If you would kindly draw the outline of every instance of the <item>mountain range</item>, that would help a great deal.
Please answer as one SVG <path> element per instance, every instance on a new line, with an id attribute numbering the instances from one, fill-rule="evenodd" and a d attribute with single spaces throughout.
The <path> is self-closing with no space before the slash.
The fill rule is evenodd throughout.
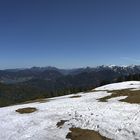
<path id="1" fill-rule="evenodd" d="M 128 79 L 133 80 L 133 77 L 129 77 L 129 75 L 131 75 L 140 74 L 140 66 L 136 65 L 130 66 L 114 66 L 116 65 L 106 66 L 102 65 L 97 67 L 91 68 L 91 67 L 72 69 L 60 69 L 53 67 L 35 67 L 24 69 L 14 69 L 0 70 L 0 106 L 6 106 L 8 105 L 22 102 L 36 99 L 41 98 L 46 98 L 58 96 L 90 90 L 98 86 L 119 81 L 124 81 L 121 79 Z M 136 75 L 134 80 L 139 80 L 140 75 Z"/>
<path id="2" fill-rule="evenodd" d="M 93 78 L 98 77 L 99 81 L 100 79 L 100 78 L 105 80 L 114 78 L 118 76 L 124 75 L 135 74 L 140 73 L 140 65 L 122 66 L 118 66 L 112 65 L 108 66 L 102 65 L 103 66 L 98 66 L 93 68 L 89 67 L 84 68 L 66 69 L 61 69 L 54 67 L 36 67 L 21 69 L 12 69 L 0 70 L 0 82 L 2 83 L 11 84 L 23 82 L 28 81 L 34 79 L 52 80 L 54 80 L 58 78 L 70 75 L 72 76 L 76 76 L 83 73 L 92 74 Z M 108 78 L 103 74 L 109 72 L 110 72 L 110 75 L 109 73 Z"/>

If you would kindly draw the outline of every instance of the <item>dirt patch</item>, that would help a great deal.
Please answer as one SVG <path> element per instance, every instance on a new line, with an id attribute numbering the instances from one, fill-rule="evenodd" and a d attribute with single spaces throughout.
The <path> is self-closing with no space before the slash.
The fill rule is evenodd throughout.
<path id="1" fill-rule="evenodd" d="M 140 103 L 140 90 L 138 91 L 130 91 L 129 96 L 126 98 L 119 101 L 122 101 L 130 103 Z"/>
<path id="2" fill-rule="evenodd" d="M 83 96 L 80 95 L 75 95 L 73 96 L 69 97 L 71 98 L 79 98 Z"/>
<path id="3" fill-rule="evenodd" d="M 77 128 L 70 128 L 70 131 L 72 131 L 68 133 L 66 137 L 67 139 L 76 140 L 110 140 L 110 139 L 100 135 L 98 132 L 92 130 Z"/>
<path id="4" fill-rule="evenodd" d="M 20 113 L 21 114 L 28 113 L 32 113 L 36 111 L 37 111 L 37 109 L 32 107 L 29 107 L 25 108 L 21 108 L 16 110 L 16 112 Z"/>
<path id="5" fill-rule="evenodd" d="M 126 96 L 128 96 L 124 99 L 120 100 L 121 101 L 131 103 L 140 103 L 140 90 L 133 90 L 129 89 L 126 89 L 122 90 L 118 90 L 110 91 L 108 92 L 113 94 L 110 95 L 99 99 L 99 101 L 103 102 L 107 102 L 107 100 L 115 97 Z"/>
<path id="6" fill-rule="evenodd" d="M 63 120 L 59 121 L 56 125 L 57 127 L 62 128 L 62 127 L 65 123 L 66 122 L 69 120 Z"/>
<path id="7" fill-rule="evenodd" d="M 34 99 L 36 100 L 27 101 L 21 104 L 33 103 L 37 102 L 42 103 L 48 102 L 50 100 L 48 99 Z"/>

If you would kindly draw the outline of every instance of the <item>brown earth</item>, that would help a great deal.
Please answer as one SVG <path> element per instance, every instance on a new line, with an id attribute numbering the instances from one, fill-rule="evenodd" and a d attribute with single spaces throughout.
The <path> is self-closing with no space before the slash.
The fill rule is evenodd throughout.
<path id="1" fill-rule="evenodd" d="M 99 101 L 104 102 L 105 102 L 109 99 L 116 97 L 123 96 L 128 96 L 124 99 L 120 100 L 121 101 L 131 103 L 140 103 L 140 90 L 136 90 L 134 91 L 131 89 L 126 89 L 122 90 L 118 90 L 108 91 L 108 92 L 113 94 L 110 95 L 99 99 Z"/>
<path id="2" fill-rule="evenodd" d="M 16 112 L 20 113 L 21 114 L 28 113 L 32 113 L 36 111 L 37 111 L 37 109 L 32 107 L 29 107 L 25 108 L 21 108 L 16 110 Z"/>
<path id="3" fill-rule="evenodd" d="M 68 133 L 66 137 L 67 139 L 76 140 L 110 140 L 110 139 L 100 135 L 98 132 L 92 130 L 77 128 L 70 128 L 70 131 L 72 131 Z"/>
<path id="4" fill-rule="evenodd" d="M 64 124 L 64 123 L 68 121 L 69 120 L 62 120 L 58 122 L 57 121 L 57 125 L 56 123 L 57 127 L 61 128 Z"/>
<path id="5" fill-rule="evenodd" d="M 69 97 L 71 98 L 79 98 L 83 96 L 80 95 L 75 95 L 73 96 Z"/>

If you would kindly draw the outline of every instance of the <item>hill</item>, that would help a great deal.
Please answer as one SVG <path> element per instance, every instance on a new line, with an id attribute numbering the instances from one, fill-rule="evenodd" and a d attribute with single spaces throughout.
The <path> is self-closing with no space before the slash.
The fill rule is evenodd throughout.
<path id="1" fill-rule="evenodd" d="M 126 82 L 110 84 L 105 86 L 94 89 L 90 92 L 86 93 L 81 93 L 52 98 L 47 99 L 43 99 L 37 100 L 31 103 L 0 108 L 0 123 L 1 121 L 0 129 L 3 133 L 0 133 L 0 139 L 7 140 L 10 138 L 12 140 L 16 140 L 17 138 L 21 140 L 29 139 L 32 140 L 66 140 L 64 139 L 79 140 L 87 139 L 94 140 L 95 137 L 98 140 L 104 139 L 108 140 L 110 139 L 121 140 L 119 139 L 125 140 L 140 139 L 140 132 L 139 134 L 140 126 L 139 124 L 140 120 L 140 105 L 132 102 L 130 103 L 128 102 L 133 100 L 133 94 L 137 95 L 140 104 L 140 82 L 136 81 L 129 81 L 131 82 Z M 123 93 L 124 89 L 132 93 L 124 96 Z M 123 101 L 123 100 L 128 98 L 129 96 L 129 101 Z M 100 100 L 106 97 L 110 97 L 105 100 Z M 117 95 L 116 98 L 110 95 Z M 118 94 L 118 91 L 122 92 L 122 94 Z"/>

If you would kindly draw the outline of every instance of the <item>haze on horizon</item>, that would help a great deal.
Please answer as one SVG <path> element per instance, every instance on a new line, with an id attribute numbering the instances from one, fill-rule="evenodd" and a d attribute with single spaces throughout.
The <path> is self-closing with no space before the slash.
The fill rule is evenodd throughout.
<path id="1" fill-rule="evenodd" d="M 61 68 L 74 68 L 90 66 L 93 67 L 99 65 L 107 65 L 111 64 L 120 65 L 140 64 L 140 54 L 139 56 L 140 48 L 140 15 L 139 17 L 140 9 L 140 0 L 119 0 L 115 1 L 109 0 L 60 0 L 22 0 L 1 0 L 0 3 L 0 69 L 15 68 L 23 68 L 35 66 L 53 66 Z"/>

